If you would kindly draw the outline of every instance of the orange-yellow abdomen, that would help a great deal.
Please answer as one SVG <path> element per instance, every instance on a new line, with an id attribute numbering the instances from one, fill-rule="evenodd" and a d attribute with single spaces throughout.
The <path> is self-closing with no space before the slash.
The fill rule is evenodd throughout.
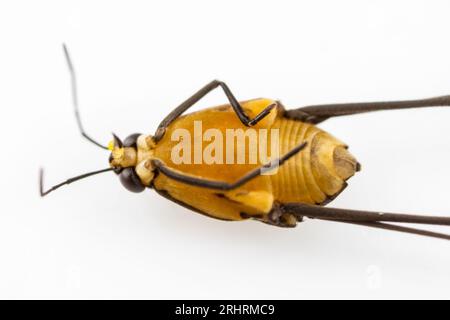
<path id="1" fill-rule="evenodd" d="M 275 199 L 282 203 L 293 202 L 312 204 L 321 204 L 341 191 L 345 186 L 345 180 L 354 174 L 357 169 L 357 162 L 347 150 L 346 145 L 314 125 L 282 117 L 278 117 L 273 124 L 272 128 L 278 128 L 280 137 L 280 154 L 284 154 L 302 142 L 308 142 L 308 147 L 281 166 L 277 174 L 271 176 L 272 188 Z"/>

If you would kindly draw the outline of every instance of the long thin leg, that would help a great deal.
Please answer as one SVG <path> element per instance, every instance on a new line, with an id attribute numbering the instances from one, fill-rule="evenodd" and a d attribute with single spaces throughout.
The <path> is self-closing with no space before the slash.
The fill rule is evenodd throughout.
<path id="1" fill-rule="evenodd" d="M 71 80 L 72 97 L 75 116 L 79 130 L 82 136 L 92 143 L 104 149 L 108 150 L 109 149 L 92 138 L 85 132 L 81 119 L 79 111 L 78 102 L 77 86 L 76 75 L 68 50 L 65 44 L 63 44 L 63 48 L 66 59 L 70 74 Z"/>
<path id="2" fill-rule="evenodd" d="M 387 110 L 392 110 L 429 107 L 450 106 L 450 95 L 443 96 L 426 99 L 412 100 L 378 102 L 354 103 L 330 104 L 306 106 L 297 109 L 287 110 L 284 116 L 315 124 L 319 123 L 329 118 L 333 117 L 357 114 L 376 111 Z"/>
<path id="3" fill-rule="evenodd" d="M 288 203 L 281 206 L 282 210 L 285 212 L 296 214 L 312 218 L 330 219 L 337 220 L 344 220 L 358 222 L 386 222 L 409 223 L 436 225 L 446 225 L 450 226 L 450 217 L 417 215 L 401 214 L 365 211 L 342 209 L 318 206 L 296 203 Z"/>
<path id="4" fill-rule="evenodd" d="M 413 215 L 389 213 L 376 212 L 352 210 L 332 208 L 309 205 L 297 203 L 288 203 L 280 206 L 281 212 L 295 215 L 299 220 L 305 217 L 316 219 L 361 225 L 370 227 L 379 228 L 415 234 L 450 240 L 450 235 L 424 230 L 418 229 L 382 222 L 409 223 L 435 225 L 443 225 L 450 226 L 450 217 Z"/>
<path id="5" fill-rule="evenodd" d="M 286 161 L 306 147 L 307 143 L 305 142 L 291 150 L 279 159 L 255 169 L 251 171 L 238 180 L 232 183 L 221 181 L 209 180 L 192 176 L 190 176 L 168 167 L 162 162 L 156 159 L 152 161 L 154 167 L 168 177 L 180 182 L 195 186 L 218 190 L 227 191 L 237 188 L 249 181 L 274 167 L 273 163 L 277 164 L 280 166 Z"/>
<path id="6" fill-rule="evenodd" d="M 436 238 L 447 240 L 450 240 L 450 235 L 445 234 L 431 231 L 413 228 L 386 223 L 374 222 L 362 222 L 350 221 L 340 220 L 324 219 L 320 219 L 323 220 L 358 225 L 388 230 L 395 231 L 412 234 Z"/>
<path id="7" fill-rule="evenodd" d="M 229 101 L 232 107 L 242 123 L 247 126 L 252 126 L 256 124 L 271 112 L 270 111 L 277 105 L 275 103 L 268 106 L 261 112 L 252 119 L 249 118 L 241 106 L 228 87 L 224 82 L 218 80 L 214 80 L 206 85 L 176 108 L 164 118 L 158 127 L 154 137 L 156 142 L 162 138 L 167 128 L 171 123 L 188 109 L 210 92 L 220 86 L 223 90 Z"/>

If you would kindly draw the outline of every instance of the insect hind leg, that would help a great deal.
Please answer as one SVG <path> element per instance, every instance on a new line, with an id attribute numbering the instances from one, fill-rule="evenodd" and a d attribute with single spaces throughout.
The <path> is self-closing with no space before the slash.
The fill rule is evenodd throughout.
<path id="1" fill-rule="evenodd" d="M 435 225 L 450 226 L 450 217 L 440 216 L 416 215 L 393 213 L 376 212 L 356 210 L 332 208 L 306 204 L 302 203 L 286 203 L 279 206 L 282 213 L 290 213 L 299 218 L 304 216 L 309 218 L 358 225 L 395 231 L 431 237 L 450 240 L 450 234 L 446 234 L 403 226 L 397 223 L 407 223 L 416 224 Z"/>

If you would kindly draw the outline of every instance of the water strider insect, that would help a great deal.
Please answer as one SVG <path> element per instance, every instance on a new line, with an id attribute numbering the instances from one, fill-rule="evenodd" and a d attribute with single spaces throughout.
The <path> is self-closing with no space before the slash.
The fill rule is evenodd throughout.
<path id="1" fill-rule="evenodd" d="M 122 142 L 115 134 L 109 146 L 104 146 L 89 136 L 83 128 L 78 109 L 75 72 L 67 48 L 63 46 L 71 77 L 73 102 L 77 123 L 82 136 L 97 146 L 111 151 L 108 168 L 74 177 L 43 191 L 43 171 L 40 172 L 40 195 L 44 196 L 64 185 L 103 172 L 112 171 L 119 175 L 120 182 L 131 192 L 140 192 L 150 187 L 164 197 L 192 210 L 222 220 L 239 220 L 254 219 L 278 227 L 293 227 L 305 217 L 386 229 L 450 240 L 450 235 L 402 226 L 395 223 L 408 223 L 438 225 L 450 225 L 450 217 L 425 216 L 350 210 L 324 207 L 346 187 L 346 181 L 360 169 L 360 165 L 349 152 L 345 144 L 319 128 L 316 125 L 329 118 L 382 110 L 390 110 L 425 107 L 450 106 L 450 95 L 419 100 L 319 105 L 286 110 L 280 102 L 268 99 L 257 99 L 239 103 L 226 84 L 216 80 L 206 85 L 166 116 L 157 129 L 155 135 L 131 134 Z M 201 121 L 204 129 L 213 128 L 223 133 L 229 128 L 251 128 L 278 129 L 281 155 L 278 162 L 278 171 L 274 174 L 265 176 L 264 171 L 272 168 L 274 162 L 263 164 L 197 164 L 187 163 L 175 164 L 171 158 L 171 153 L 177 142 L 170 138 L 178 128 L 193 134 L 195 121 Z M 230 104 L 181 115 L 212 90 L 219 87 L 224 91 Z"/>

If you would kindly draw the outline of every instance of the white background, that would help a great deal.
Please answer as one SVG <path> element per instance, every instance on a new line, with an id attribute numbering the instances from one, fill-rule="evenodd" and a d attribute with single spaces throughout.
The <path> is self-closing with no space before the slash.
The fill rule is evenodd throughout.
<path id="1" fill-rule="evenodd" d="M 160 120 L 178 104 L 214 77 L 226 81 L 241 101 L 263 96 L 282 100 L 288 108 L 317 103 L 419 98 L 450 94 L 450 3 L 446 1 L 188 1 L 85 1 L 5 1 L 0 4 L 0 82 L 1 134 L 0 287 L 0 298 L 412 298 L 450 298 L 450 242 L 329 222 L 308 221 L 289 231 L 253 222 L 229 223 L 208 219 L 169 202 L 150 190 L 137 195 L 127 192 L 111 172 L 65 187 L 43 199 L 38 197 L 38 166 L 45 165 L 47 186 L 73 175 L 106 167 L 108 154 L 81 139 L 72 113 L 69 78 L 61 47 L 63 40 L 69 45 L 78 74 L 81 109 L 87 130 L 102 142 L 108 142 L 112 130 L 122 137 L 135 132 L 153 133 Z M 431 109 L 385 112 L 329 120 L 320 126 L 345 142 L 364 167 L 350 182 L 348 189 L 330 206 L 396 212 L 450 215 L 449 189 L 450 167 L 450 109 Z M 226 102 L 219 90 L 200 103 L 199 107 Z"/>

